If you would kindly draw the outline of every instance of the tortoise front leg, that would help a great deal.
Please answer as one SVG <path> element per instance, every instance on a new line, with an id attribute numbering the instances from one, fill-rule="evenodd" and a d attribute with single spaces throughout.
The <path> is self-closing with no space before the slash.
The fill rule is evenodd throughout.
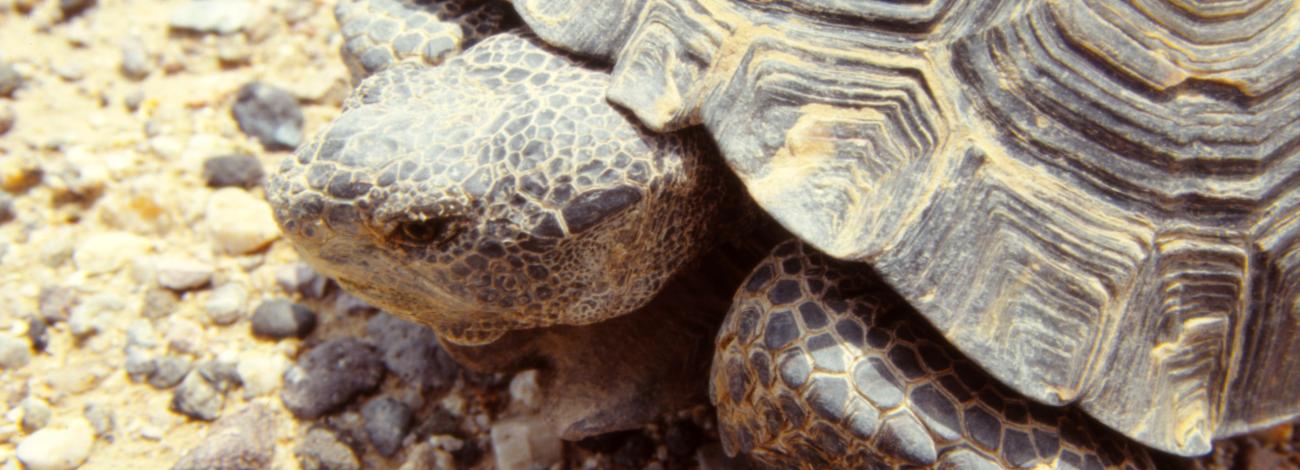
<path id="1" fill-rule="evenodd" d="M 1152 463 L 1145 449 L 1102 427 L 1076 409 L 1048 407 L 1029 401 L 991 378 L 946 341 L 864 265 L 833 260 L 797 241 L 780 244 L 742 283 L 718 337 L 709 395 L 718 409 L 721 436 L 727 453 L 745 452 L 760 462 L 782 468 L 864 468 L 935 465 L 941 468 L 1152 468 Z"/>

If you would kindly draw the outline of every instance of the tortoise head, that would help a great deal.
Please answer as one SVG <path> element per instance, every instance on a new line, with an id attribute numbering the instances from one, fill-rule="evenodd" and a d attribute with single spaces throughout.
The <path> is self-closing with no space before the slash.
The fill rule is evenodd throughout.
<path id="1" fill-rule="evenodd" d="M 710 220 L 722 200 L 724 169 L 705 156 L 712 147 L 704 134 L 655 135 L 645 131 L 604 100 L 606 75 L 542 48 L 519 35 L 505 34 L 485 41 L 441 67 L 399 65 L 367 79 L 353 93 L 337 121 L 285 161 L 267 184 L 267 194 L 284 233 L 310 263 L 353 293 L 382 308 L 429 324 L 450 340 L 465 344 L 487 343 L 509 330 L 560 324 L 586 324 L 626 313 L 646 303 L 670 276 L 708 245 Z"/>

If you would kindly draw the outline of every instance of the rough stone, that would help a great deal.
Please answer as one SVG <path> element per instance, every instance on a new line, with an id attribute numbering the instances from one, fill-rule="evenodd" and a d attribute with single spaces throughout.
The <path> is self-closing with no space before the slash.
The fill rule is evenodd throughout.
<path id="1" fill-rule="evenodd" d="M 151 57 L 143 42 L 138 36 L 129 36 L 121 41 L 120 46 L 122 58 L 120 67 L 123 74 L 128 78 L 135 80 L 141 80 L 148 76 L 153 70 L 153 65 Z"/>
<path id="2" fill-rule="evenodd" d="M 130 379 L 135 382 L 141 382 L 149 379 L 157 372 L 158 368 L 157 361 L 146 352 L 138 348 L 127 347 L 124 365 L 124 369 Z"/>
<path id="3" fill-rule="evenodd" d="M 153 287 L 145 291 L 141 305 L 140 315 L 149 319 L 158 319 L 168 316 L 178 308 L 179 300 L 175 293 L 166 289 Z"/>
<path id="4" fill-rule="evenodd" d="M 203 327 L 196 322 L 185 318 L 169 318 L 167 322 L 164 337 L 168 347 L 178 352 L 198 355 L 203 352 L 204 341 Z"/>
<path id="5" fill-rule="evenodd" d="M 562 443 L 545 421 L 537 416 L 525 416 L 497 422 L 491 426 L 490 435 L 497 468 L 505 470 L 527 470 L 536 465 L 545 468 L 559 462 L 561 457 Z"/>
<path id="6" fill-rule="evenodd" d="M 387 369 L 407 383 L 426 393 L 443 390 L 453 385 L 460 371 L 459 366 L 438 343 L 436 335 L 428 327 L 404 320 L 382 311 L 370 319 L 366 327 L 367 334 L 383 352 L 384 364 Z"/>
<path id="7" fill-rule="evenodd" d="M 251 82 L 240 88 L 237 94 L 236 101 L 232 108 L 232 113 L 242 131 L 246 134 L 259 140 L 267 150 L 291 150 L 297 147 L 302 141 L 303 114 L 299 104 L 292 94 L 275 86 L 259 82 Z"/>
<path id="8" fill-rule="evenodd" d="M 516 374 L 511 380 L 509 387 L 509 391 L 512 402 L 521 407 L 521 409 L 530 411 L 537 410 L 541 403 L 541 393 L 538 381 L 538 374 L 536 370 L 528 370 Z"/>
<path id="9" fill-rule="evenodd" d="M 133 260 L 143 257 L 153 244 L 146 238 L 126 232 L 116 231 L 110 231 L 91 235 L 77 245 L 74 252 L 73 259 L 78 269 L 89 274 L 97 274 L 114 272 L 126 266 Z"/>
<path id="10" fill-rule="evenodd" d="M 260 162 L 255 156 L 244 154 L 230 154 L 211 157 L 204 161 L 203 168 L 203 178 L 209 187 L 217 188 L 233 186 L 247 188 L 252 188 L 261 184 L 264 176 L 264 171 Z"/>
<path id="11" fill-rule="evenodd" d="M 298 293 L 307 298 L 317 299 L 323 297 L 327 290 L 329 280 L 318 273 L 307 263 L 300 262 L 292 265 L 284 266 L 277 270 L 276 275 L 277 284 L 285 291 L 289 293 Z"/>
<path id="12" fill-rule="evenodd" d="M 149 383 L 156 388 L 161 389 L 167 389 L 175 386 L 183 380 L 192 368 L 190 361 L 184 358 L 178 357 L 168 356 L 160 358 L 154 360 L 156 366 L 156 370 L 149 378 Z"/>
<path id="13" fill-rule="evenodd" d="M 158 260 L 155 266 L 157 275 L 157 281 L 160 286 L 176 291 L 183 291 L 195 289 L 205 286 L 211 281 L 214 271 L 211 265 L 188 259 L 168 257 Z"/>
<path id="14" fill-rule="evenodd" d="M 176 464 L 172 466 L 172 470 L 258 470 L 270 468 L 276 442 L 274 414 L 265 406 L 258 404 L 249 404 L 218 420 L 200 443 L 186 452 Z"/>
<path id="15" fill-rule="evenodd" d="M 294 451 L 302 470 L 359 470 L 361 466 L 353 449 L 344 443 L 332 432 L 327 429 L 319 427 L 314 427 L 307 432 L 302 442 Z"/>
<path id="16" fill-rule="evenodd" d="M 353 400 L 356 396 L 373 391 L 379 386 L 384 374 L 382 357 L 374 347 L 356 338 L 345 337 L 331 340 L 320 344 L 305 354 L 285 375 L 285 382 L 281 397 L 286 408 L 301 419 L 314 419 L 337 409 Z"/>
<path id="17" fill-rule="evenodd" d="M 219 417 L 224 401 L 223 394 L 196 369 L 187 374 L 185 378 L 175 390 L 171 404 L 172 409 L 192 418 L 211 422 Z"/>
<path id="18" fill-rule="evenodd" d="M 257 20 L 258 11 L 254 2 L 243 0 L 226 0 L 222 1 L 202 0 L 191 0 L 173 10 L 168 25 L 173 29 L 204 33 L 231 34 L 242 30 Z"/>
<path id="19" fill-rule="evenodd" d="M 0 97 L 12 97 L 15 91 L 21 87 L 24 83 L 24 79 L 12 64 L 5 62 L 0 62 Z"/>
<path id="20" fill-rule="evenodd" d="M 30 362 L 31 354 L 28 343 L 11 337 L 6 335 L 0 335 L 0 369 L 17 369 L 25 366 Z"/>
<path id="21" fill-rule="evenodd" d="M 95 439 L 93 428 L 84 419 L 76 418 L 64 425 L 47 427 L 29 435 L 20 442 L 16 450 L 17 459 L 29 470 L 71 470 L 77 468 L 88 458 Z"/>
<path id="22" fill-rule="evenodd" d="M 219 189 L 213 192 L 209 199 L 205 216 L 209 232 L 219 248 L 227 254 L 240 255 L 261 250 L 281 235 L 274 219 L 270 206 L 264 201 L 239 188 L 228 187 Z"/>
<path id="23" fill-rule="evenodd" d="M 401 446 L 403 440 L 411 428 L 412 413 L 409 407 L 400 401 L 390 396 L 381 396 L 366 403 L 361 410 L 365 422 L 364 427 L 371 443 L 380 454 L 389 457 L 393 456 Z"/>
<path id="24" fill-rule="evenodd" d="M 279 339 L 294 337 L 302 338 L 308 335 L 315 327 L 317 323 L 316 314 L 307 307 L 283 298 L 276 298 L 264 301 L 256 308 L 251 319 L 251 327 L 254 335 L 268 338 Z"/>
<path id="25" fill-rule="evenodd" d="M 247 298 L 247 290 L 242 286 L 235 283 L 226 283 L 215 289 L 204 305 L 208 318 L 216 325 L 227 325 L 237 322 L 243 315 L 243 311 Z"/>

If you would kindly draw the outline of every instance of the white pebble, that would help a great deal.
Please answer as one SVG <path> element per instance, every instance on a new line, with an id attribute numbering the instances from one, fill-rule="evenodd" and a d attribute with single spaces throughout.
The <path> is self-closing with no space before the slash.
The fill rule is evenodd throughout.
<path id="1" fill-rule="evenodd" d="M 265 201 L 250 194 L 242 189 L 230 187 L 214 191 L 207 203 L 206 219 L 210 233 L 219 248 L 229 254 L 244 254 L 262 249 L 280 236 L 280 230 L 274 219 L 271 208 Z"/>
<path id="2" fill-rule="evenodd" d="M 552 431 L 551 427 L 542 419 L 536 416 L 497 422 L 490 431 L 491 443 L 497 468 L 505 470 L 525 470 L 537 465 L 547 467 L 560 461 L 562 445 L 560 440 Z"/>
<path id="3" fill-rule="evenodd" d="M 247 298 L 247 292 L 241 285 L 234 283 L 229 283 L 216 288 L 205 304 L 205 309 L 212 322 L 218 325 L 229 325 L 241 318 Z"/>
<path id="4" fill-rule="evenodd" d="M 31 353 L 28 342 L 2 335 L 0 335 L 0 369 L 14 369 L 22 367 L 28 364 L 31 357 Z"/>
<path id="5" fill-rule="evenodd" d="M 88 458 L 95 439 L 94 430 L 88 422 L 80 417 L 71 420 L 64 426 L 44 428 L 26 437 L 18 446 L 16 453 L 18 459 L 29 470 L 69 470 L 77 468 Z"/>
<path id="6" fill-rule="evenodd" d="M 288 360 L 282 356 L 278 355 L 267 356 L 250 354 L 240 358 L 236 370 L 242 382 L 245 396 L 250 398 L 270 393 L 280 388 L 284 372 L 289 366 Z"/>
<path id="7" fill-rule="evenodd" d="M 144 256 L 151 246 L 150 241 L 143 237 L 126 232 L 115 231 L 92 235 L 77 245 L 73 258 L 74 262 L 79 270 L 92 274 L 114 272 L 124 267 L 133 259 Z"/>
<path id="8" fill-rule="evenodd" d="M 160 286 L 177 291 L 194 289 L 207 284 L 211 281 L 214 271 L 213 267 L 207 264 L 192 260 L 177 258 L 162 258 L 157 261 L 156 267 L 157 281 Z"/>
<path id="9" fill-rule="evenodd" d="M 509 390 L 512 401 L 520 406 L 525 410 L 536 410 L 540 405 L 541 399 L 539 386 L 537 382 L 537 370 L 528 370 L 516 374 L 512 379 L 509 385 Z"/>

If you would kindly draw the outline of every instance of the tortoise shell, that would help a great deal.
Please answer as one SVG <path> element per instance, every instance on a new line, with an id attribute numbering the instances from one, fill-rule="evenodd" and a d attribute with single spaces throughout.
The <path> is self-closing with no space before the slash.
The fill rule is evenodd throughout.
<path id="1" fill-rule="evenodd" d="M 1212 440 L 1295 418 L 1300 410 L 1300 7 L 1295 2 L 1162 0 L 1034 1 L 855 1 L 625 0 L 621 1 L 517 0 L 514 6 L 528 26 L 552 46 L 614 62 L 607 96 L 657 132 L 703 124 L 757 203 L 794 234 L 833 257 L 869 263 L 955 346 L 997 378 L 1032 399 L 1052 405 L 1076 404 L 1103 423 L 1147 445 L 1184 456 L 1208 452 Z"/>

